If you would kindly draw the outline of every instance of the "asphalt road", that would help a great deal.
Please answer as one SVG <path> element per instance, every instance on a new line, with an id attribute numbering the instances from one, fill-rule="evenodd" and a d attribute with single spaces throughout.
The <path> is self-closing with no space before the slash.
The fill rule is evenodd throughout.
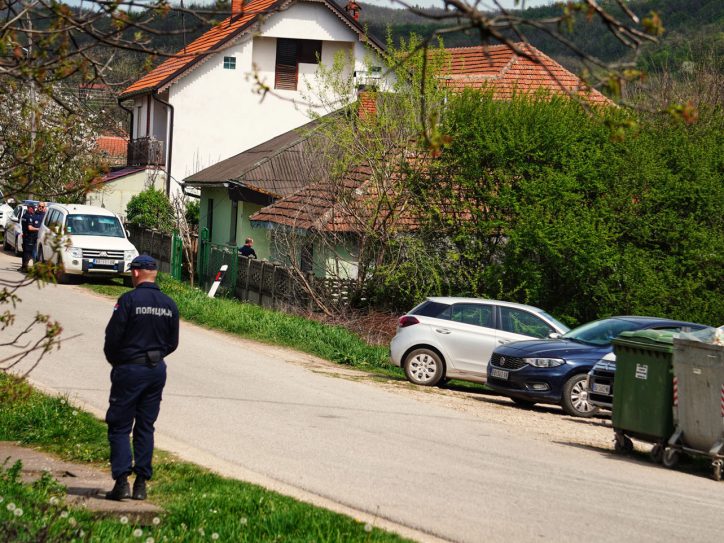
<path id="1" fill-rule="evenodd" d="M 233 338 L 183 322 L 179 350 L 168 358 L 169 376 L 157 429 L 158 445 L 228 475 L 235 476 L 348 513 L 420 540 L 480 541 L 711 541 L 721 539 L 721 520 L 724 509 L 724 483 L 575 446 L 535 440 L 512 429 L 449 408 L 428 394 L 424 402 L 370 382 L 318 371 L 310 356 Z M 73 285 L 23 289 L 16 328 L 43 310 L 63 322 L 65 337 L 80 335 L 46 358 L 32 374 L 32 380 L 44 388 L 68 394 L 99 414 L 107 407 L 110 372 L 102 353 L 103 333 L 114 302 Z M 0 279 L 17 278 L 18 259 L 0 254 Z"/>

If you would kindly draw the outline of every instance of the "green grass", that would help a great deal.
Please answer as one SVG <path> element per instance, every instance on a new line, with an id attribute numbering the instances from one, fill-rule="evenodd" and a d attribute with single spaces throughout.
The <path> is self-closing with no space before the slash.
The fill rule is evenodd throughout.
<path id="1" fill-rule="evenodd" d="M 225 298 L 208 298 L 205 292 L 195 289 L 164 274 L 159 274 L 158 282 L 163 291 L 173 298 L 179 308 L 181 318 L 207 327 L 231 333 L 238 336 L 271 344 L 285 346 L 335 362 L 389 376 L 403 377 L 402 371 L 389 363 L 389 351 L 387 347 L 370 345 L 344 327 L 325 324 L 301 317 L 263 308 L 256 305 Z M 127 290 L 119 281 L 104 283 L 85 283 L 86 287 L 101 294 L 117 297 Z"/>
<path id="2" fill-rule="evenodd" d="M 258 486 L 221 477 L 195 465 L 179 461 L 168 453 L 157 451 L 154 458 L 155 476 L 149 487 L 149 499 L 165 508 L 166 513 L 158 517 L 158 525 L 137 526 L 120 518 L 97 519 L 84 510 L 65 505 L 63 489 L 47 475 L 31 486 L 19 481 L 19 465 L 0 464 L 0 541 L 35 542 L 67 542 L 71 541 L 116 542 L 174 542 L 218 541 L 231 542 L 279 541 L 290 542 L 396 542 L 405 540 L 396 535 L 363 524 L 345 516 L 268 491 Z M 64 397 L 51 397 L 33 390 L 27 384 L 0 373 L 0 440 L 10 440 L 56 453 L 64 459 L 107 466 L 108 452 L 105 425 L 90 415 L 75 408 Z"/>

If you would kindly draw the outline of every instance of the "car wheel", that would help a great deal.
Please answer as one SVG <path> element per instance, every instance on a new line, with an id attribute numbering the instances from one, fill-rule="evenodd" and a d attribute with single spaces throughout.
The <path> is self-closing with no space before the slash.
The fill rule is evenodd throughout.
<path id="1" fill-rule="evenodd" d="M 22 247 L 23 241 L 21 237 L 22 236 L 17 236 L 15 240 L 15 254 L 18 256 L 22 256 Z"/>
<path id="2" fill-rule="evenodd" d="M 429 349 L 421 348 L 412 351 L 405 359 L 404 368 L 406 376 L 410 381 L 416 384 L 426 386 L 434 386 L 443 379 L 444 367 L 441 357 L 435 352 Z"/>
<path id="3" fill-rule="evenodd" d="M 516 398 L 514 397 L 510 399 L 519 407 L 528 409 L 535 406 L 537 402 L 520 398 Z"/>
<path id="4" fill-rule="evenodd" d="M 591 404 L 588 395 L 586 388 L 586 374 L 580 374 L 572 377 L 565 383 L 563 391 L 562 406 L 565 412 L 571 416 L 582 417 L 590 417 L 597 413 L 598 408 Z"/>

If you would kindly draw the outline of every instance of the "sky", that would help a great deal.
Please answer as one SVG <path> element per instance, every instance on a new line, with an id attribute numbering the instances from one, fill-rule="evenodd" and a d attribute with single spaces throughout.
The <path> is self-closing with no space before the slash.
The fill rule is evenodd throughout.
<path id="1" fill-rule="evenodd" d="M 412 5 L 418 5 L 422 7 L 443 7 L 443 0 L 404 0 Z M 363 3 L 368 3 L 380 6 L 399 8 L 401 5 L 390 0 L 362 0 Z M 537 7 L 553 3 L 557 0 L 525 0 L 525 7 Z M 516 8 L 520 9 L 522 6 L 522 0 L 516 4 L 515 0 L 498 0 L 499 4 L 504 8 Z M 483 11 L 492 11 L 496 9 L 495 3 L 491 0 L 481 0 L 479 9 Z"/>

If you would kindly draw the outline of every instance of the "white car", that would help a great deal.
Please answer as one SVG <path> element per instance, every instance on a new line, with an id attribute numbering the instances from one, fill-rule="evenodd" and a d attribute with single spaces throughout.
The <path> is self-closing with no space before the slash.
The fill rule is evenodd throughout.
<path id="1" fill-rule="evenodd" d="M 397 332 L 391 342 L 391 359 L 394 364 L 403 368 L 408 379 L 418 385 L 433 386 L 447 379 L 456 379 L 484 383 L 487 377 L 487 365 L 493 350 L 500 345 L 514 341 L 552 337 L 565 333 L 570 329 L 539 308 L 527 305 L 487 299 L 446 297 L 431 297 L 399 319 Z"/>
<path id="2" fill-rule="evenodd" d="M 1 190 L 0 193 L 0 232 L 4 232 L 7 228 L 12 216 L 13 216 L 14 210 L 5 199 Z M 13 203 L 12 198 L 8 202 Z"/>
<path id="3" fill-rule="evenodd" d="M 3 248 L 6 251 L 12 251 L 18 255 L 22 254 L 23 237 L 21 221 L 24 214 L 27 209 L 27 203 L 21 203 L 16 206 L 5 229 L 4 235 Z"/>
<path id="4" fill-rule="evenodd" d="M 0 206 L 0 232 L 4 232 L 7 228 L 12 216 L 13 216 L 14 210 L 11 206 L 4 202 Z"/>
<path id="5" fill-rule="evenodd" d="M 104 208 L 93 206 L 69 204 L 51 204 L 48 209 L 38 235 L 38 246 L 37 257 L 39 261 L 56 263 L 63 262 L 63 271 L 58 274 L 58 282 L 67 282 L 71 276 L 123 276 L 126 283 L 130 283 L 130 262 L 138 255 L 138 251 L 128 239 L 128 235 L 119 217 Z"/>

